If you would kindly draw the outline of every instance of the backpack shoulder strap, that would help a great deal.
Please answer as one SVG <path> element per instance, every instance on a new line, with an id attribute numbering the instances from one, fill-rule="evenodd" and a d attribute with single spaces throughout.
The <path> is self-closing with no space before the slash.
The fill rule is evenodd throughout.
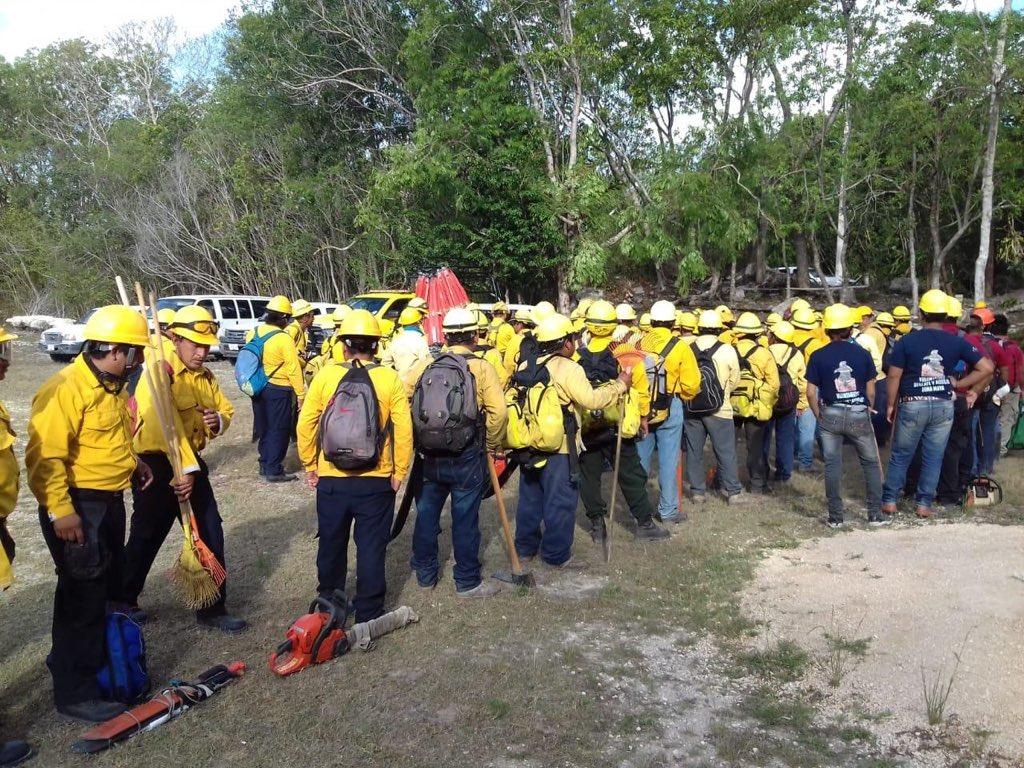
<path id="1" fill-rule="evenodd" d="M 666 360 L 680 340 L 680 337 L 672 336 L 663 348 L 659 356 Z"/>
<path id="2" fill-rule="evenodd" d="M 799 352 L 803 353 L 809 345 L 813 340 L 812 338 L 808 338 L 795 347 Z"/>

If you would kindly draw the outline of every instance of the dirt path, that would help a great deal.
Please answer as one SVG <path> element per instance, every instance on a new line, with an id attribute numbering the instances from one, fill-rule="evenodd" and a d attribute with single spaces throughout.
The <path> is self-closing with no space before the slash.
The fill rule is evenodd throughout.
<path id="1" fill-rule="evenodd" d="M 743 601 L 745 612 L 767 623 L 769 636 L 797 641 L 821 660 L 828 660 L 825 632 L 850 638 L 871 638 L 866 656 L 843 676 L 838 692 L 861 696 L 874 711 L 891 713 L 879 730 L 891 736 L 927 722 L 922 683 L 922 664 L 929 681 L 941 672 L 947 680 L 962 645 L 961 661 L 946 710 L 974 727 L 994 731 L 991 743 L 1008 752 L 1024 755 L 1024 670 L 1024 584 L 1016 576 L 1024 577 L 1024 533 L 1023 529 L 990 525 L 952 524 L 879 531 L 856 531 L 808 542 L 796 549 L 775 551 L 763 561 Z M 815 672 L 826 680 L 826 669 Z"/>

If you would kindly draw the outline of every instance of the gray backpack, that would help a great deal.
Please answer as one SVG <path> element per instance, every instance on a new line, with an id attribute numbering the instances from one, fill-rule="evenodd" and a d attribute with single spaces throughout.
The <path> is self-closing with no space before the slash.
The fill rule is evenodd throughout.
<path id="1" fill-rule="evenodd" d="M 381 428 L 378 398 L 369 373 L 376 364 L 364 365 L 356 361 L 341 380 L 321 416 L 319 428 L 319 439 L 320 449 L 327 460 L 340 470 L 366 470 L 378 467 L 386 432 Z"/>
<path id="2" fill-rule="evenodd" d="M 417 449 L 428 454 L 460 454 L 474 443 L 478 436 L 480 413 L 478 406 L 475 379 L 468 366 L 467 359 L 461 355 L 450 353 L 443 353 L 427 366 L 416 385 L 411 404 L 413 427 Z"/>

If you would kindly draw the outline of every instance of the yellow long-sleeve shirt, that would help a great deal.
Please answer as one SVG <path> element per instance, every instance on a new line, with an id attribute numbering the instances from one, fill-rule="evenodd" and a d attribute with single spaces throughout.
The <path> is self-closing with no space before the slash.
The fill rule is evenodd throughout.
<path id="1" fill-rule="evenodd" d="M 506 374 L 506 380 L 512 376 L 518 368 L 521 361 L 519 359 L 519 352 L 524 339 L 528 331 L 516 333 L 509 339 L 503 355 L 503 361 Z"/>
<path id="2" fill-rule="evenodd" d="M 307 471 L 315 471 L 322 477 L 397 477 L 402 480 L 408 471 L 413 456 L 413 438 L 409 404 L 395 370 L 375 364 L 369 370 L 369 375 L 377 395 L 381 429 L 385 430 L 385 438 L 378 466 L 370 470 L 350 471 L 338 469 L 320 453 L 318 437 L 320 419 L 341 381 L 351 368 L 351 363 L 328 364 L 313 378 L 299 415 L 297 429 L 297 447 L 300 460 Z"/>
<path id="3" fill-rule="evenodd" d="M 147 376 L 144 371 L 140 377 L 134 393 L 136 411 L 135 428 L 133 439 L 133 448 L 136 453 L 168 453 L 168 447 Z M 197 455 L 188 439 L 188 434 L 182 419 L 181 409 L 176 407 L 173 416 L 178 439 L 177 451 L 181 460 L 183 473 L 187 474 L 199 471 L 200 467 Z M 145 365 L 154 365 L 152 361 Z"/>
<path id="4" fill-rule="evenodd" d="M 879 327 L 872 325 L 860 332 L 856 337 L 856 342 L 868 351 L 871 356 L 876 368 L 877 372 L 876 380 L 884 379 L 886 376 L 882 369 L 883 357 L 887 344 L 885 335 Z"/>
<path id="5" fill-rule="evenodd" d="M 496 348 L 488 346 L 482 347 L 477 346 L 474 350 L 474 354 L 490 363 L 494 368 L 503 390 L 507 384 L 508 376 L 504 366 L 503 358 Z"/>
<path id="6" fill-rule="evenodd" d="M 469 369 L 475 380 L 478 406 L 485 415 L 486 441 L 486 449 L 496 451 L 501 450 L 507 421 L 507 409 L 504 396 L 504 389 L 493 363 L 477 355 L 477 352 L 465 346 L 455 345 L 448 350 L 453 354 L 466 356 Z"/>
<path id="7" fill-rule="evenodd" d="M 618 379 L 595 388 L 590 383 L 583 368 L 577 362 L 556 354 L 541 361 L 548 369 L 551 383 L 557 392 L 560 404 L 564 408 L 571 408 L 579 426 L 581 422 L 580 410 L 601 410 L 615 404 L 621 395 L 625 394 L 626 388 Z M 564 438 L 559 453 L 568 454 L 568 441 Z M 579 430 L 577 429 L 577 450 L 582 452 L 582 444 Z"/>
<path id="8" fill-rule="evenodd" d="M 774 357 L 770 351 L 760 345 L 756 339 L 742 338 L 736 342 L 736 354 L 741 358 L 745 358 L 755 379 L 761 383 L 756 401 L 750 404 L 753 409 L 750 413 L 741 414 L 760 421 L 767 421 L 771 419 L 774 406 L 778 396 L 780 384 L 777 364 Z"/>
<path id="9" fill-rule="evenodd" d="M 678 396 L 685 400 L 694 398 L 700 388 L 700 374 L 691 343 L 697 338 L 692 336 L 688 338 L 679 336 L 679 341 L 675 344 L 665 361 L 666 383 L 669 392 Z M 652 329 L 644 338 L 641 345 L 643 351 L 661 355 L 673 336 L 671 329 L 658 327 Z"/>
<path id="10" fill-rule="evenodd" d="M 780 371 L 787 370 L 794 385 L 799 392 L 799 400 L 797 406 L 798 411 L 806 410 L 808 406 L 807 397 L 806 363 L 803 357 L 793 345 L 785 343 L 777 343 L 770 346 L 769 350 L 772 354 Z"/>
<path id="11" fill-rule="evenodd" d="M 795 329 L 793 343 L 803 355 L 805 364 L 809 362 L 810 355 L 825 345 L 821 340 L 816 330 Z"/>
<path id="12" fill-rule="evenodd" d="M 294 343 L 297 353 L 303 366 L 305 363 L 308 344 L 308 338 L 306 330 L 301 326 L 297 320 L 293 320 L 284 329 Z"/>
<path id="13" fill-rule="evenodd" d="M 13 447 L 15 440 L 15 433 L 11 426 L 11 418 L 5 407 L 0 403 L 0 525 L 15 508 L 19 487 L 19 470 Z M 0 589 L 6 589 L 13 582 L 13 574 L 10 561 L 4 548 L 0 544 Z"/>
<path id="14" fill-rule="evenodd" d="M 138 461 L 132 447 L 132 429 L 126 391 L 116 395 L 106 391 L 81 355 L 44 383 L 33 398 L 29 419 L 26 464 L 29 486 L 41 506 L 46 508 L 51 518 L 58 519 L 74 513 L 69 491 L 69 487 L 113 491 L 127 489 Z"/>
<path id="15" fill-rule="evenodd" d="M 506 321 L 503 320 L 499 321 L 492 321 L 488 336 L 488 343 L 496 349 L 499 355 L 503 357 L 509 343 L 513 336 L 517 335 L 511 324 Z"/>
<path id="16" fill-rule="evenodd" d="M 298 398 L 302 399 L 305 394 L 305 383 L 302 373 L 303 367 L 295 344 L 290 334 L 286 330 L 282 333 L 276 333 L 265 341 L 262 360 L 264 370 L 272 384 L 292 387 Z M 266 324 L 262 324 L 247 335 L 247 342 L 256 335 L 263 336 L 283 329 Z"/>
<path id="17" fill-rule="evenodd" d="M 426 338 L 422 331 L 415 329 L 408 330 L 403 328 L 393 338 L 381 355 L 381 364 L 392 368 L 398 373 L 400 378 L 404 379 L 417 364 L 431 359 L 429 348 Z"/>

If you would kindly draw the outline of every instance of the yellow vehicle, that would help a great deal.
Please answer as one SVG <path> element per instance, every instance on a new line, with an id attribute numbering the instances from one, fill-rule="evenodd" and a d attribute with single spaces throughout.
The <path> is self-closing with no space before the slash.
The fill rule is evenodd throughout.
<path id="1" fill-rule="evenodd" d="M 353 309 L 366 309 L 378 319 L 383 336 L 390 336 L 401 312 L 416 294 L 410 291 L 376 290 L 362 293 L 343 302 Z"/>

